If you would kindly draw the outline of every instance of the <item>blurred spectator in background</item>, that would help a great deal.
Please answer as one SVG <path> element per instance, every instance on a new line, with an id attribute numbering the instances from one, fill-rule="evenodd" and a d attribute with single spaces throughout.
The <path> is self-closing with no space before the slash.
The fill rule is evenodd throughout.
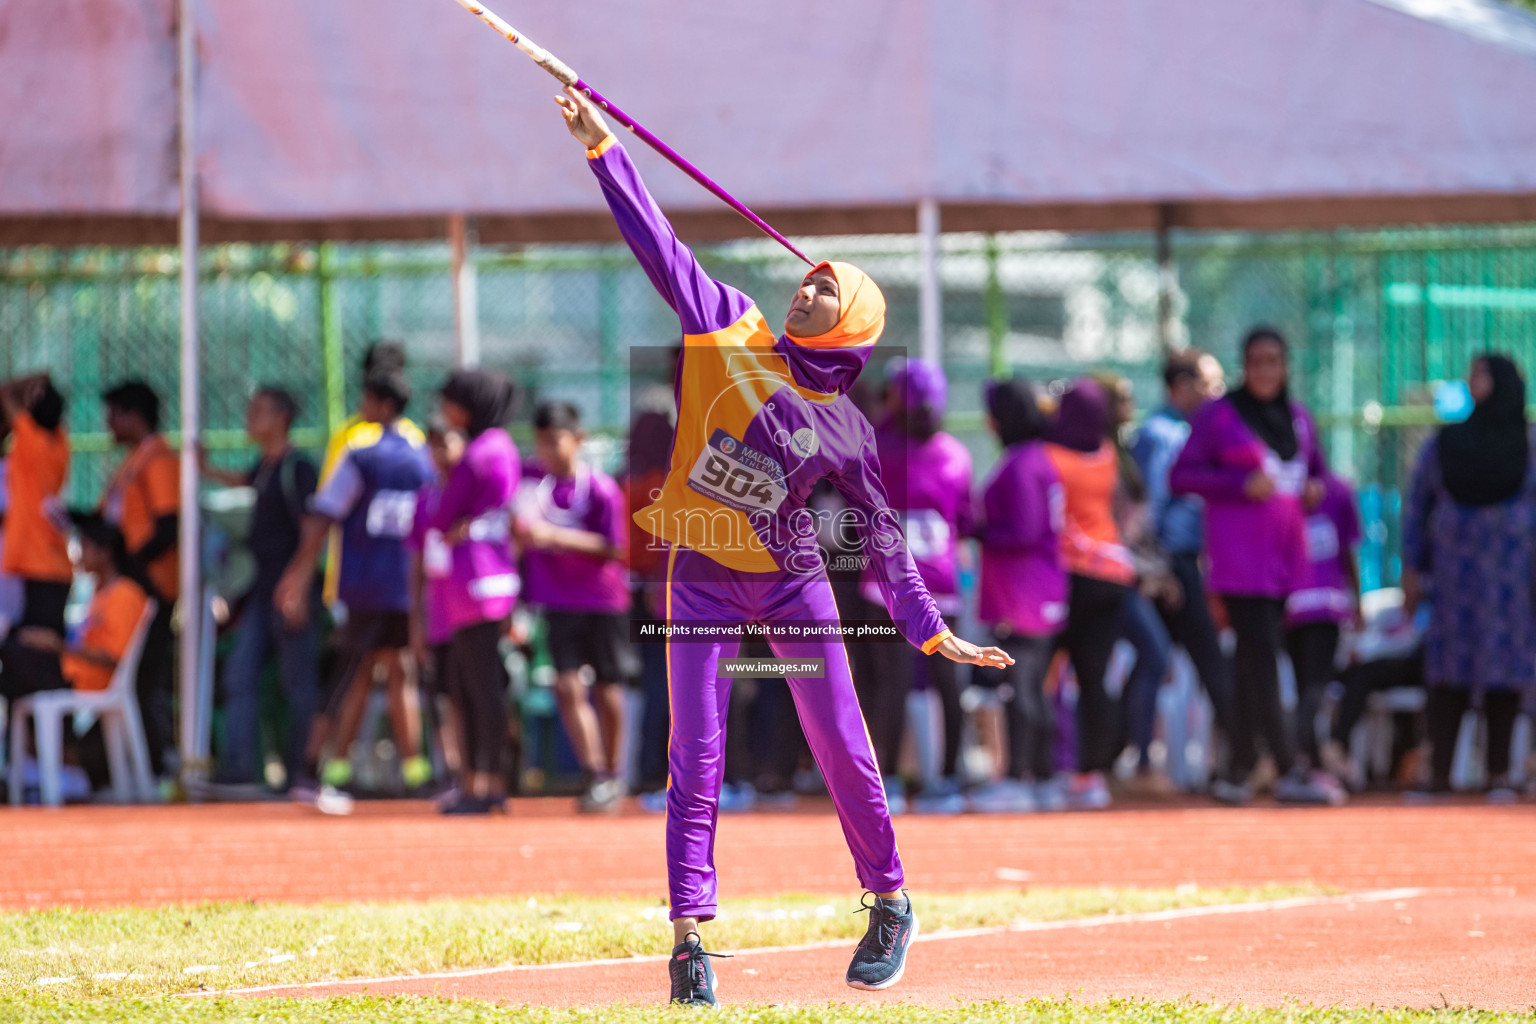
<path id="1" fill-rule="evenodd" d="M 70 446 L 64 423 L 65 401 L 45 373 L 0 384 L 0 406 L 12 437 L 5 478 L 8 501 L 5 513 L 5 536 L 0 572 L 19 581 L 21 593 L 20 607 L 9 611 L 20 616 L 9 625 L 45 630 L 62 637 L 65 629 L 65 612 L 73 578 L 67 540 L 69 524 L 60 496 L 69 470 Z M 58 655 L 35 646 L 8 649 L 4 655 L 6 671 L 19 676 L 35 677 L 35 689 L 52 689 L 64 685 Z"/>
<path id="2" fill-rule="evenodd" d="M 145 612 L 148 599 L 143 589 L 123 572 L 126 562 L 123 539 L 118 530 L 96 513 L 79 516 L 76 523 L 80 544 L 80 569 L 93 578 L 94 588 L 77 644 L 68 644 L 62 633 L 38 626 L 25 626 L 17 630 L 19 644 L 35 650 L 49 652 L 62 659 L 64 684 L 77 690 L 98 691 L 108 689 L 118 662 L 122 659 Z"/>
<path id="3" fill-rule="evenodd" d="M 462 460 L 466 442 L 466 437 L 439 413 L 430 420 L 426 437 L 437 476 L 418 492 L 411 536 L 407 544 L 412 556 L 410 585 L 411 603 L 411 646 L 422 703 L 434 722 L 444 765 L 457 781 L 464 769 L 461 744 L 462 714 L 454 695 L 449 692 L 446 676 L 448 644 L 453 632 L 449 624 L 450 588 L 454 585 L 452 551 L 440 530 L 431 527 L 452 469 Z M 456 786 L 442 797 L 441 807 L 457 803 L 462 791 Z"/>
<path id="4" fill-rule="evenodd" d="M 451 470 L 426 527 L 446 541 L 448 583 L 439 592 L 444 605 L 444 625 L 449 633 L 440 672 L 461 713 L 464 730 L 463 767 L 457 799 L 442 808 L 447 814 L 481 814 L 502 808 L 506 793 L 504 756 L 509 744 L 508 674 L 499 649 L 521 586 L 512 550 L 511 507 L 522 469 L 517 449 L 503 427 L 511 414 L 515 390 L 504 375 L 481 369 L 461 369 L 449 375 L 440 392 L 440 411 L 444 420 L 467 439 L 463 454 Z M 424 548 L 424 564 L 429 556 L 441 557 L 441 548 L 429 540 Z"/>
<path id="5" fill-rule="evenodd" d="M 362 410 L 363 394 L 358 410 L 335 429 L 329 438 L 321 466 L 320 481 L 322 485 L 327 481 L 349 447 L 355 445 L 365 447 L 377 442 L 382 432 L 380 424 L 369 420 Z M 404 375 L 406 371 L 406 354 L 402 344 L 394 341 L 378 341 L 366 347 L 361 364 L 362 379 L 366 381 L 375 371 Z M 329 534 L 326 549 L 324 600 L 329 606 L 337 602 L 343 552 L 342 531 L 335 527 Z M 408 441 L 420 446 L 425 446 L 425 439 L 416 425 L 402 414 L 394 423 L 395 430 Z"/>
<path id="6" fill-rule="evenodd" d="M 1220 363 L 1208 353 L 1188 349 L 1169 357 L 1164 368 L 1165 402 L 1144 420 L 1130 448 L 1146 488 L 1148 525 L 1178 585 L 1177 601 L 1170 592 L 1157 605 L 1172 640 L 1184 647 L 1211 702 L 1215 724 L 1226 737 L 1231 735 L 1231 666 L 1221 646 L 1219 632 L 1211 612 L 1202 560 L 1205 533 L 1203 500 L 1196 494 L 1173 494 L 1168 475 L 1190 435 L 1190 421 L 1209 401 L 1222 396 L 1225 387 Z"/>
<path id="7" fill-rule="evenodd" d="M 99 509 L 105 520 L 121 531 L 127 552 L 125 571 L 159 606 L 147 636 L 138 675 L 138 695 L 154 774 L 165 774 L 167 757 L 174 745 L 172 710 L 175 664 L 172 624 L 174 606 L 179 595 L 178 540 L 180 505 L 180 460 L 159 432 L 160 400 L 154 389 L 139 379 L 122 382 L 103 394 L 108 428 L 116 444 L 130 449 L 109 480 Z"/>
<path id="8" fill-rule="evenodd" d="M 1355 548 L 1362 536 L 1353 488 L 1333 473 L 1323 473 L 1324 495 L 1305 521 L 1306 562 L 1286 602 L 1285 641 L 1293 668 L 1297 697 L 1295 728 L 1300 752 L 1311 769 L 1310 780 L 1329 794 L 1331 803 L 1342 804 L 1346 796 L 1342 779 L 1329 772 L 1343 767 L 1336 757 L 1331 767 L 1324 764 L 1318 719 L 1328 684 L 1336 679 L 1341 626 L 1351 622 L 1359 626 L 1359 574 Z"/>
<path id="9" fill-rule="evenodd" d="M 1065 500 L 1059 475 L 1041 441 L 1048 423 L 1029 381 L 1018 377 L 989 384 L 984 395 L 989 425 L 1004 449 L 986 482 L 981 497 L 981 545 L 978 618 L 991 629 L 997 644 L 1016 660 L 1013 666 L 976 672 L 978 684 L 1007 686 L 1009 761 L 1005 778 L 970 795 L 970 807 L 983 812 L 1027 811 L 1053 803 L 1048 789 L 1054 777 L 1055 710 L 1042 691 L 1058 634 L 1066 623 L 1068 586 L 1060 539 Z"/>
<path id="10" fill-rule="evenodd" d="M 578 806 L 585 811 L 616 810 L 624 793 L 619 761 L 625 729 L 624 684 L 639 674 L 629 637 L 630 596 L 623 554 L 629 521 L 624 493 L 611 477 L 583 461 L 580 450 L 585 438 L 577 409 L 566 401 L 541 404 L 534 417 L 537 461 L 526 472 L 517 507 L 517 537 L 524 550 L 528 602 L 545 610 L 550 654 L 557 674 L 555 686 L 562 720 L 587 780 Z M 583 669 L 593 672 L 590 696 Z"/>
<path id="11" fill-rule="evenodd" d="M 422 755 L 419 711 L 414 683 L 407 673 L 403 657 L 409 645 L 409 557 L 403 543 L 413 527 L 417 491 L 432 477 L 424 446 L 407 437 L 398 424 L 410 397 L 410 384 L 401 370 L 374 369 L 363 383 L 362 416 L 378 430 L 354 432 L 328 478 L 323 481 L 302 524 L 299 548 L 276 586 L 275 604 L 291 628 L 309 620 L 316 566 L 330 527 L 339 525 L 342 537 L 338 597 L 347 612 L 336 637 L 340 655 L 325 726 L 311 739 L 311 756 L 330 739 L 334 755 L 321 769 L 321 809 L 348 810 L 336 791 L 351 779 L 350 749 L 379 668 L 387 675 L 389 713 L 406 786 L 413 789 L 430 779 L 430 762 Z M 307 790 L 293 795 L 307 799 Z"/>
<path id="12" fill-rule="evenodd" d="M 274 605 L 277 585 L 298 548 L 303 518 L 317 486 L 318 472 L 312 460 L 291 446 L 290 431 L 299 411 L 296 400 L 285 389 L 269 386 L 257 390 L 246 407 L 246 434 L 260 452 L 254 464 L 242 471 L 223 470 L 211 464 L 204 451 L 198 452 L 203 476 L 229 487 L 253 487 L 256 496 L 246 543 L 256 563 L 256 579 L 241 604 L 234 643 L 224 663 L 225 741 L 214 783 L 227 786 L 251 786 L 263 782 L 259 730 L 259 691 L 263 671 L 275 647 L 278 659 L 280 684 L 288 706 L 288 732 L 282 750 L 287 789 L 313 783 L 305 778 L 307 742 L 319 699 L 318 677 L 320 648 L 317 605 L 311 600 L 298 621 L 288 622 Z"/>
<path id="13" fill-rule="evenodd" d="M 665 619 L 665 571 L 664 546 L 633 522 L 633 513 L 651 503 L 660 492 L 668 470 L 673 434 L 672 418 L 668 411 L 653 409 L 637 412 L 630 429 L 622 485 L 626 494 L 628 546 L 634 618 L 640 622 Z M 667 742 L 670 729 L 665 644 L 661 639 L 636 643 L 644 708 L 640 732 L 638 787 L 644 794 L 663 789 L 667 779 Z M 667 403 L 672 402 L 670 389 L 665 392 Z"/>
<path id="14" fill-rule="evenodd" d="M 1311 416 L 1288 395 L 1287 343 L 1275 328 L 1259 327 L 1249 332 L 1243 344 L 1244 381 L 1238 390 L 1204 407 L 1192 420 L 1190 437 L 1170 472 L 1172 492 L 1204 497 L 1212 589 L 1221 595 L 1236 638 L 1231 761 L 1226 776 L 1213 783 L 1212 794 L 1223 802 L 1241 804 L 1251 799 L 1250 777 L 1258 762 L 1257 738 L 1262 734 L 1280 776 L 1273 787 L 1276 800 L 1327 804 L 1331 794 L 1308 779 L 1306 770 L 1297 763 L 1295 737 L 1281 701 L 1278 661 L 1286 596 L 1295 589 L 1306 565 L 1305 508 L 1314 508 L 1322 498 L 1325 467 Z"/>
<path id="15" fill-rule="evenodd" d="M 1116 755 L 1116 740 L 1122 735 L 1117 705 L 1105 690 L 1105 677 L 1113 646 L 1121 631 L 1123 606 L 1135 580 L 1135 570 L 1113 514 L 1120 469 L 1116 448 L 1106 438 L 1111 417 L 1110 398 L 1099 384 L 1087 378 L 1078 380 L 1062 397 L 1056 417 L 1047 433 L 1047 453 L 1060 478 L 1064 496 L 1064 520 L 1060 537 L 1062 554 L 1069 573 L 1067 624 L 1059 640 L 1070 656 L 1078 687 L 1076 718 L 1078 774 L 1067 795 L 1070 805 L 1100 809 L 1110 804 L 1106 778 Z"/>
<path id="16" fill-rule="evenodd" d="M 1164 795 L 1173 791 L 1171 782 L 1153 769 L 1150 753 L 1155 724 L 1158 694 L 1168 670 L 1172 642 L 1153 602 L 1175 607 L 1182 601 L 1182 592 L 1158 546 L 1156 536 L 1149 523 L 1147 489 L 1139 467 L 1123 440 L 1136 411 L 1132 382 L 1114 373 L 1094 376 L 1112 400 L 1107 439 L 1114 446 L 1119 470 L 1119 486 L 1115 506 L 1116 520 L 1136 571 L 1136 585 L 1130 589 L 1122 606 L 1121 637 L 1133 647 L 1136 659 L 1125 681 L 1122 696 L 1124 738 L 1137 754 L 1136 771 L 1129 784 L 1133 792 Z"/>
<path id="17" fill-rule="evenodd" d="M 940 429 L 947 403 L 947 380 L 939 364 L 921 359 L 896 359 L 888 366 L 885 409 L 875 433 L 881 476 L 892 509 L 903 516 L 908 549 L 942 616 L 955 629 L 963 606 L 959 582 L 960 541 L 974 533 L 971 454 L 958 439 Z M 907 719 L 907 698 L 915 683 L 934 690 L 942 707 L 944 744 L 940 778 L 924 788 L 914 806 L 925 813 L 958 813 L 964 809 L 957 773 L 962 724 L 959 665 L 938 654 L 924 655 L 899 638 L 870 569 L 864 570 L 861 586 L 865 619 L 890 624 L 896 640 L 852 645 L 850 652 L 857 693 L 885 780 L 887 799 L 893 814 L 905 810 L 907 799 L 897 770 Z"/>
<path id="18" fill-rule="evenodd" d="M 1533 558 L 1536 554 L 1536 475 L 1532 471 L 1533 447 L 1526 418 L 1526 386 L 1520 371 L 1506 355 L 1486 354 L 1473 361 L 1468 383 L 1475 406 L 1466 422 L 1446 426 L 1421 449 L 1404 515 L 1403 576 L 1406 610 L 1411 614 L 1423 596 L 1430 600 L 1430 619 L 1426 638 L 1425 673 L 1429 688 L 1426 716 L 1431 744 L 1430 794 L 1447 792 L 1459 726 L 1475 691 L 1480 692 L 1487 723 L 1487 766 L 1490 800 L 1505 802 L 1516 798 L 1508 778 L 1511 731 L 1522 697 L 1536 681 L 1536 612 L 1532 597 Z"/>

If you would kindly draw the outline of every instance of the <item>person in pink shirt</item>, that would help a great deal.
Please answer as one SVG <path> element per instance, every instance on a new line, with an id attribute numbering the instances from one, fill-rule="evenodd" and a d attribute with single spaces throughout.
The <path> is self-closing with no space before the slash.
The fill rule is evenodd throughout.
<path id="1" fill-rule="evenodd" d="M 984 485 L 981 502 L 981 548 L 978 616 L 992 631 L 998 645 L 1015 659 L 1014 666 L 977 673 L 983 683 L 991 676 L 1009 685 L 1008 718 L 1008 777 L 971 795 L 971 808 L 985 812 L 1027 811 L 1052 803 L 1054 795 L 1046 790 L 1054 775 L 1055 714 L 1042 691 L 1057 639 L 1067 620 L 1068 578 L 1060 546 L 1065 500 L 1061 479 L 1042 441 L 1048 423 L 1028 380 L 1014 378 L 989 384 L 986 394 L 989 425 L 1005 449 Z"/>
<path id="2" fill-rule="evenodd" d="M 566 401 L 542 404 L 535 415 L 537 461 L 525 475 L 518 499 L 517 533 L 526 550 L 527 601 L 544 609 L 551 657 L 557 674 L 555 687 L 562 720 L 588 781 L 577 806 L 588 812 L 616 811 L 624 793 L 618 762 L 625 728 L 624 684 L 639 675 L 629 636 L 629 614 L 632 602 L 624 557 L 628 523 L 626 494 L 612 478 L 580 458 L 585 437 L 578 410 Z M 591 693 L 582 672 L 585 667 L 593 672 Z"/>
<path id="3" fill-rule="evenodd" d="M 1324 472 L 1322 499 L 1305 520 L 1306 559 L 1295 588 L 1287 597 L 1285 622 L 1287 650 L 1293 667 L 1297 692 L 1296 725 L 1299 751 L 1311 768 L 1310 780 L 1329 793 L 1333 803 L 1343 803 L 1346 794 L 1340 781 L 1324 770 L 1317 720 L 1327 685 L 1337 677 L 1336 660 L 1342 625 L 1358 621 L 1360 584 L 1355 548 L 1362 534 L 1353 491 L 1347 482 L 1330 472 Z"/>
<path id="4" fill-rule="evenodd" d="M 974 533 L 971 454 L 962 442 L 940 428 L 947 405 L 947 380 L 941 366 L 925 359 L 894 359 L 887 369 L 886 415 L 875 429 L 878 460 L 891 507 L 903 516 L 907 542 L 918 571 L 948 625 L 956 626 L 963 604 L 959 584 L 960 541 Z M 963 719 L 958 665 L 938 654 L 923 654 L 901 640 L 860 644 L 851 651 L 855 684 L 880 764 L 885 768 L 887 800 L 894 814 L 906 806 L 903 784 L 894 773 L 907 720 L 907 696 L 916 683 L 931 686 L 939 697 L 944 719 L 944 749 L 940 778 L 917 797 L 912 806 L 924 813 L 957 813 L 965 808 L 956 777 Z M 869 619 L 890 622 L 872 567 L 865 570 L 860 585 Z"/>
<path id="5" fill-rule="evenodd" d="M 447 478 L 462 459 L 467 438 L 438 415 L 429 423 L 426 439 L 438 476 L 418 492 L 412 531 L 406 542 L 412 556 L 410 583 L 411 602 L 410 637 L 413 659 L 418 671 L 421 700 L 432 712 L 437 724 L 438 743 L 448 770 L 458 777 L 462 770 L 461 750 L 458 738 L 460 712 L 445 686 L 443 677 L 452 631 L 446 616 L 451 599 L 446 592 L 452 585 L 452 552 L 440 531 L 428 527 L 440 504 Z M 452 793 L 449 804 L 459 793 Z"/>
<path id="6" fill-rule="evenodd" d="M 458 799 L 443 809 L 448 814 L 481 814 L 503 809 L 505 796 L 505 753 L 509 744 L 508 677 L 499 649 L 521 585 L 511 550 L 511 505 L 520 472 L 519 452 L 502 426 L 510 416 L 514 394 L 512 384 L 499 373 L 465 368 L 451 374 L 441 389 L 440 407 L 443 418 L 468 438 L 461 460 L 452 468 L 427 524 L 428 530 L 440 534 L 448 549 L 446 560 L 430 541 L 424 543 L 423 562 L 435 559 L 434 571 L 447 571 L 443 587 L 436 593 L 449 639 L 440 669 L 442 681 L 457 700 L 464 726 L 464 781 Z"/>

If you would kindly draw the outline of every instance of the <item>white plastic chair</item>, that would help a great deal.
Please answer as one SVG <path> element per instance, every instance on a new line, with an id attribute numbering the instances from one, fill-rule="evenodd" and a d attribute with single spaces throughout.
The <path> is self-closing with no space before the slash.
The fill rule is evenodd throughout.
<path id="1" fill-rule="evenodd" d="M 66 716 L 83 710 L 95 714 L 102 723 L 114 795 L 119 802 L 153 799 L 155 787 L 136 692 L 136 678 L 146 636 L 157 609 L 156 601 L 150 599 L 107 688 L 99 691 L 43 690 L 15 701 L 10 713 L 10 768 L 8 783 L 10 804 L 22 803 L 22 753 L 28 719 L 34 720 L 42 802 L 46 806 L 61 805 L 60 776 L 62 760 L 63 723 Z"/>

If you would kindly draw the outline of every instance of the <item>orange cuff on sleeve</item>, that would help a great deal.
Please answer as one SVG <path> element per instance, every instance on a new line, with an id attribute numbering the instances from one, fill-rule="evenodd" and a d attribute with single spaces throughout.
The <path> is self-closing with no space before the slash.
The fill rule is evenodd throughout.
<path id="1" fill-rule="evenodd" d="M 931 654 L 941 645 L 943 641 L 949 638 L 953 635 L 952 630 L 948 629 L 944 629 L 929 639 L 921 646 L 921 650 L 925 655 Z"/>
<path id="2" fill-rule="evenodd" d="M 594 159 L 600 157 L 610 149 L 617 141 L 616 137 L 610 133 L 594 148 L 587 149 L 586 154 L 589 159 Z"/>

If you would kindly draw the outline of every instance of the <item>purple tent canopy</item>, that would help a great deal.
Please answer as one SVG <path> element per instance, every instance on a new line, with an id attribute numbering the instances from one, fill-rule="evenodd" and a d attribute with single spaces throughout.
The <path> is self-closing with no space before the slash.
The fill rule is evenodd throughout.
<path id="1" fill-rule="evenodd" d="M 789 0 L 774 4 L 697 0 L 630 0 L 558 5 L 503 2 L 503 12 L 770 220 L 790 232 L 914 231 L 918 201 L 937 200 L 946 230 L 1178 226 L 1243 227 L 1536 219 L 1536 19 L 1487 0 L 1046 0 L 957 4 L 931 0 Z M 447 214 L 476 216 L 483 241 L 612 238 L 609 220 L 551 101 L 555 82 L 448 0 L 200 0 L 197 105 L 204 239 L 442 237 Z M 172 240 L 176 205 L 174 0 L 57 0 L 0 7 L 0 243 Z M 693 238 L 741 236 L 752 229 L 649 153 L 638 155 L 658 196 Z"/>

